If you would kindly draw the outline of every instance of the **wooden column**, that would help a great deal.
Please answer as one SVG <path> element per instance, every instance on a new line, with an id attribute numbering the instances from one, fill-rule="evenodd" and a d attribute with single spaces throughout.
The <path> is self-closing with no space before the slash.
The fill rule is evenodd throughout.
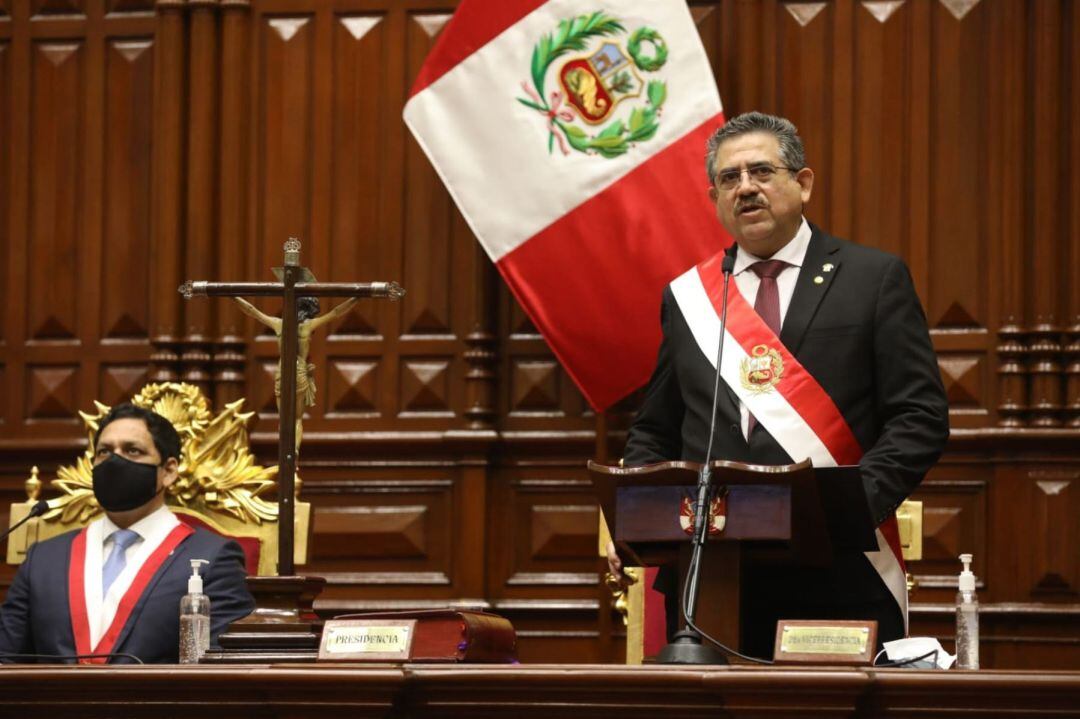
<path id="1" fill-rule="evenodd" d="M 1033 250 L 1031 298 L 1032 333 L 1029 348 L 1031 383 L 1031 425 L 1038 427 L 1055 427 L 1061 425 L 1062 393 L 1060 356 L 1062 331 L 1058 304 L 1064 242 L 1061 234 L 1060 210 L 1064 198 L 1060 179 L 1063 159 L 1060 149 L 1062 134 L 1061 117 L 1062 57 L 1061 8 L 1056 2 L 1030 4 L 1029 12 L 1033 13 L 1033 39 L 1031 77 L 1038 78 L 1039 91 L 1034 93 L 1033 110 L 1036 121 L 1032 123 L 1034 148 L 1029 157 L 1040 159 L 1028 165 L 1025 172 L 1032 195 L 1032 244 Z"/>
<path id="2" fill-rule="evenodd" d="M 1024 318 L 1025 263 L 1023 237 L 1025 233 L 1024 217 L 1025 155 L 1025 107 L 1007 99 L 1024 92 L 1026 67 L 1023 58 L 1027 44 L 1024 29 L 1023 6 L 1016 3 L 1002 4 L 992 19 L 993 46 L 1012 48 L 1011 54 L 994 54 L 990 60 L 996 64 L 991 75 L 1001 79 L 989 88 L 999 98 L 997 111 L 986 117 L 994 140 L 988 148 L 988 169 L 991 179 L 990 206 L 997 208 L 994 221 L 987 228 L 991 244 L 998 248 L 997 278 L 999 323 L 997 350 L 998 395 L 997 400 L 998 424 L 1005 427 L 1021 427 L 1027 423 L 1028 396 Z"/>
<path id="3" fill-rule="evenodd" d="M 1071 120 L 1067 141 L 1069 150 L 1067 166 L 1071 169 L 1065 174 L 1069 179 L 1069 194 L 1065 205 L 1068 209 L 1064 234 L 1068 237 L 1067 262 L 1063 263 L 1068 290 L 1067 307 L 1068 326 L 1065 337 L 1065 412 L 1064 421 L 1069 428 L 1080 428 L 1080 179 L 1077 175 L 1077 169 L 1080 165 L 1080 124 L 1077 120 L 1080 116 L 1080 12 L 1074 7 L 1071 13 L 1071 21 L 1064 30 L 1072 40 L 1069 44 L 1071 52 L 1066 59 L 1068 76 L 1069 99 L 1068 116 Z"/>
<path id="4" fill-rule="evenodd" d="M 184 4 L 182 0 L 159 0 L 156 4 L 157 20 L 155 46 L 154 136 L 152 170 L 152 228 L 151 265 L 157 270 L 151 298 L 151 350 L 149 380 L 161 382 L 174 381 L 179 378 L 178 349 L 181 332 L 181 299 L 177 291 L 183 273 L 182 236 L 184 223 L 183 204 L 185 99 L 185 27 Z"/>
<path id="5" fill-rule="evenodd" d="M 464 412 L 470 430 L 494 430 L 496 380 L 496 336 L 494 332 L 494 267 L 477 243 L 473 252 L 472 315 L 472 327 L 464 339 L 467 348 L 463 355 L 466 366 L 466 407 Z"/>
<path id="6" fill-rule="evenodd" d="M 223 0 L 221 6 L 221 89 L 218 238 L 216 251 L 219 262 L 219 276 L 226 281 L 243 280 L 245 250 L 249 245 L 247 226 L 247 194 L 250 126 L 249 119 L 250 75 L 249 71 L 250 33 L 250 3 L 246 0 Z M 217 329 L 211 362 L 214 399 L 218 408 L 245 395 L 245 355 L 241 314 L 232 301 L 216 302 Z"/>
<path id="7" fill-rule="evenodd" d="M 218 155 L 218 49 L 217 0 L 196 0 L 189 3 L 191 8 L 189 33 L 190 41 L 188 92 L 187 201 L 186 214 L 187 218 L 184 263 L 186 277 L 213 277 L 217 274 L 215 261 L 218 251 L 216 213 L 216 159 Z M 212 319 L 214 311 L 213 302 L 185 303 L 184 325 L 180 361 L 183 381 L 199 386 L 208 396 L 213 396 L 210 387 L 210 345 L 213 334 Z"/>

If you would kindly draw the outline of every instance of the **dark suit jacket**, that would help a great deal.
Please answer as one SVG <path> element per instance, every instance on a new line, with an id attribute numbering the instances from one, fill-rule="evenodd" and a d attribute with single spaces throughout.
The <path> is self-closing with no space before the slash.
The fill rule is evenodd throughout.
<path id="1" fill-rule="evenodd" d="M 187 593 L 187 581 L 191 574 L 190 559 L 206 559 L 204 590 L 211 602 L 211 644 L 234 621 L 248 615 L 256 606 L 246 586 L 243 552 L 235 542 L 200 528 L 183 540 L 161 565 L 133 610 L 112 652 L 131 654 L 148 663 L 176 663 L 179 655 L 179 605 L 182 596 Z M 33 545 L 18 570 L 0 612 L 0 653 L 72 655 L 76 652 L 69 607 L 68 572 L 72 543 L 78 531 L 74 531 Z M 132 663 L 127 658 L 115 658 L 112 663 Z"/>
<path id="2" fill-rule="evenodd" d="M 895 256 L 834 238 L 811 224 L 812 236 L 781 331 L 781 340 L 833 400 L 865 452 L 859 465 L 873 518 L 880 524 L 910 494 L 941 454 L 948 435 L 948 407 L 924 315 L 905 264 Z M 707 445 L 715 370 L 695 341 L 669 287 L 664 291 L 661 317 L 663 336 L 658 361 L 642 406 L 630 430 L 624 457 L 628 467 L 673 459 L 702 462 Z M 791 458 L 760 424 L 747 442 L 741 433 L 738 398 L 722 384 L 713 458 L 764 464 L 787 464 L 804 458 Z M 825 601 L 843 591 L 854 598 L 878 599 L 889 595 L 864 557 L 838 558 L 836 571 L 784 575 L 790 589 L 800 585 L 800 596 Z M 833 265 L 831 272 L 822 271 L 826 262 Z"/>

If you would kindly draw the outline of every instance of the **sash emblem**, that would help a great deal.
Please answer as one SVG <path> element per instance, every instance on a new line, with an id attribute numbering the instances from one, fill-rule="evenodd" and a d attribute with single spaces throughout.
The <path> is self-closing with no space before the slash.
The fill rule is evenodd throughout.
<path id="1" fill-rule="evenodd" d="M 741 381 L 744 388 L 755 393 L 767 393 L 773 391 L 773 387 L 779 383 L 783 376 L 784 369 L 783 360 L 778 351 L 764 344 L 758 344 L 751 349 L 751 356 L 741 361 Z"/>

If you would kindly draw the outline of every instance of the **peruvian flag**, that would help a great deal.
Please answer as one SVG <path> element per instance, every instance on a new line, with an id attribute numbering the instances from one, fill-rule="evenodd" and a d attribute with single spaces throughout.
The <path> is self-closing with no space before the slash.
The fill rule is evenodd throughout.
<path id="1" fill-rule="evenodd" d="M 706 138 L 723 122 L 722 107 L 711 69 L 685 0 L 463 0 L 427 58 L 404 109 L 404 119 L 439 174 L 471 228 L 526 312 L 593 407 L 602 410 L 646 382 L 652 369 L 660 339 L 658 311 L 662 289 L 673 279 L 729 244 L 708 198 L 704 159 Z"/>

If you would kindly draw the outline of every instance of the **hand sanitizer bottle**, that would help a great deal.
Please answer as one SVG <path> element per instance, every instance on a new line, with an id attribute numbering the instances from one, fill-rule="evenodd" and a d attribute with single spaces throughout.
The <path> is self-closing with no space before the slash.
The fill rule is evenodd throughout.
<path id="1" fill-rule="evenodd" d="M 210 600 L 203 592 L 203 579 L 199 573 L 200 565 L 207 565 L 209 561 L 201 559 L 191 559 L 192 574 L 188 582 L 188 593 L 181 599 L 180 606 L 179 645 L 179 663 L 184 664 L 193 664 L 198 662 L 209 647 L 210 639 Z"/>
<path id="2" fill-rule="evenodd" d="M 956 600 L 956 651 L 957 657 L 956 666 L 960 669 L 979 669 L 979 643 L 978 600 L 975 592 L 976 579 L 970 567 L 973 558 L 971 554 L 962 554 L 959 559 L 965 566 L 959 577 L 958 584 L 959 589 Z"/>

